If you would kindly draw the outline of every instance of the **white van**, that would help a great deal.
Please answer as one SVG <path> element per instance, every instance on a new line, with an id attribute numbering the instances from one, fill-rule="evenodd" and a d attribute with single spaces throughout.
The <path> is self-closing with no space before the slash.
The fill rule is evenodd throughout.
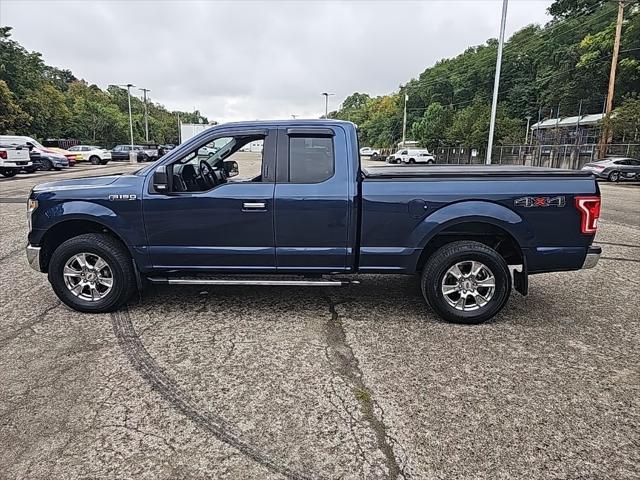
<path id="1" fill-rule="evenodd" d="M 399 150 L 388 158 L 388 163 L 398 163 L 413 164 L 418 163 L 435 164 L 435 157 L 426 149 L 402 149 Z"/>

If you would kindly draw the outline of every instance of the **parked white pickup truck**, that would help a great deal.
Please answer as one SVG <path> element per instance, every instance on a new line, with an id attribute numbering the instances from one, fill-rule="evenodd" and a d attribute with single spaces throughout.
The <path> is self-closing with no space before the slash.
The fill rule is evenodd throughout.
<path id="1" fill-rule="evenodd" d="M 33 165 L 30 159 L 29 148 L 26 146 L 18 146 L 0 145 L 0 175 L 7 177 L 13 177 L 21 170 L 33 171 Z"/>

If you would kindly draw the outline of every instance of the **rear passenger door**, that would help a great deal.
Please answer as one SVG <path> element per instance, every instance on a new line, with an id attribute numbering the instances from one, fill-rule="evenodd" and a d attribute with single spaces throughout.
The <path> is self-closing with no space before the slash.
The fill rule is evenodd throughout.
<path id="1" fill-rule="evenodd" d="M 347 254 L 351 254 L 349 247 L 350 208 L 348 159 L 345 134 L 341 128 L 312 127 L 308 128 L 281 128 L 278 134 L 276 181 L 274 200 L 275 214 L 274 218 L 277 271 L 299 271 L 336 272 L 348 270 Z"/>

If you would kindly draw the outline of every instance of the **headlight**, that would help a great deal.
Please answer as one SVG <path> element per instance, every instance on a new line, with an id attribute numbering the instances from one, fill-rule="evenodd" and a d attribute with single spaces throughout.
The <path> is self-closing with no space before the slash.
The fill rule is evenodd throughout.
<path id="1" fill-rule="evenodd" d="M 27 204 L 27 212 L 29 231 L 33 230 L 32 229 L 32 214 L 38 206 L 38 201 L 34 199 L 29 198 Z"/>

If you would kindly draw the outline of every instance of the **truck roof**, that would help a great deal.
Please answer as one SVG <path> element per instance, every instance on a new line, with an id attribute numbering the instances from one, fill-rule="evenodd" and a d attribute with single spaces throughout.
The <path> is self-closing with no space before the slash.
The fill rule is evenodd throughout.
<path id="1" fill-rule="evenodd" d="M 349 126 L 355 128 L 355 124 L 348 121 L 329 119 L 291 119 L 287 120 L 258 120 L 223 123 L 212 127 L 212 128 L 221 127 L 251 127 L 262 126 L 266 127 L 279 126 L 316 126 L 320 127 L 341 126 Z"/>

